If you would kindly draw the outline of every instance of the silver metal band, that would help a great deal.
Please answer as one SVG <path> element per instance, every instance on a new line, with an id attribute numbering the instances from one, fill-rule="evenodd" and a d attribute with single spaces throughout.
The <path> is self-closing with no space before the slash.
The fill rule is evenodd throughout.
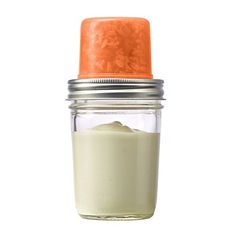
<path id="1" fill-rule="evenodd" d="M 157 79 L 128 79 L 124 78 L 124 79 L 109 78 L 101 79 L 76 79 L 68 81 L 68 87 L 69 91 L 68 100 L 164 100 L 163 96 L 164 94 L 163 85 L 164 81 Z"/>

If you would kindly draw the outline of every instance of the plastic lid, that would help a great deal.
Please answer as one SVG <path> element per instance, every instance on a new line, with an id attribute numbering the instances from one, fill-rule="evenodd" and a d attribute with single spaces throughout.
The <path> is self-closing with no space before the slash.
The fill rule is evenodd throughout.
<path id="1" fill-rule="evenodd" d="M 107 17 L 103 18 L 89 18 L 84 20 L 81 25 L 80 60 L 80 69 L 78 79 L 91 78 L 133 78 L 152 79 L 151 58 L 150 31 L 150 25 L 147 19 L 140 18 L 118 17 Z"/>

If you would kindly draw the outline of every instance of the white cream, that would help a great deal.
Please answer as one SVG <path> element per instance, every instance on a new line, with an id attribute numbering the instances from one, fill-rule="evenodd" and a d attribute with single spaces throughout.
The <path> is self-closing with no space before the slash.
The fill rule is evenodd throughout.
<path id="1" fill-rule="evenodd" d="M 117 217 L 126 215 L 129 216 L 144 216 L 149 217 L 154 213 L 156 198 L 157 177 L 159 146 L 159 134 L 155 133 L 149 133 L 129 128 L 116 121 L 112 123 L 100 125 L 88 130 L 73 133 L 74 170 L 76 207 L 80 215 L 92 216 Z"/>

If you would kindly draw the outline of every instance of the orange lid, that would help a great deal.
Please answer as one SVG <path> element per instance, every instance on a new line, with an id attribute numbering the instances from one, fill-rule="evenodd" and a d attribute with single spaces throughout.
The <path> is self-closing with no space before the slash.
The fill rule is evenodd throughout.
<path id="1" fill-rule="evenodd" d="M 80 71 L 77 79 L 90 78 L 133 78 L 152 79 L 151 58 L 150 33 L 150 26 L 148 20 L 141 18 L 115 17 L 107 17 L 103 18 L 89 18 L 84 20 L 81 25 L 80 66 Z"/>

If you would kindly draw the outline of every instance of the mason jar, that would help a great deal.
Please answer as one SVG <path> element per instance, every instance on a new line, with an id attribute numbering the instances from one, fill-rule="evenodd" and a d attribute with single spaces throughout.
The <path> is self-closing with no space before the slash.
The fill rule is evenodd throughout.
<path id="1" fill-rule="evenodd" d="M 69 81 L 69 95 L 71 114 L 74 170 L 74 175 L 75 197 L 76 209 L 81 217 L 91 219 L 125 220 L 150 218 L 154 213 L 156 204 L 160 139 L 161 114 L 163 95 L 163 81 L 156 79 L 107 79 L 77 79 Z"/>

